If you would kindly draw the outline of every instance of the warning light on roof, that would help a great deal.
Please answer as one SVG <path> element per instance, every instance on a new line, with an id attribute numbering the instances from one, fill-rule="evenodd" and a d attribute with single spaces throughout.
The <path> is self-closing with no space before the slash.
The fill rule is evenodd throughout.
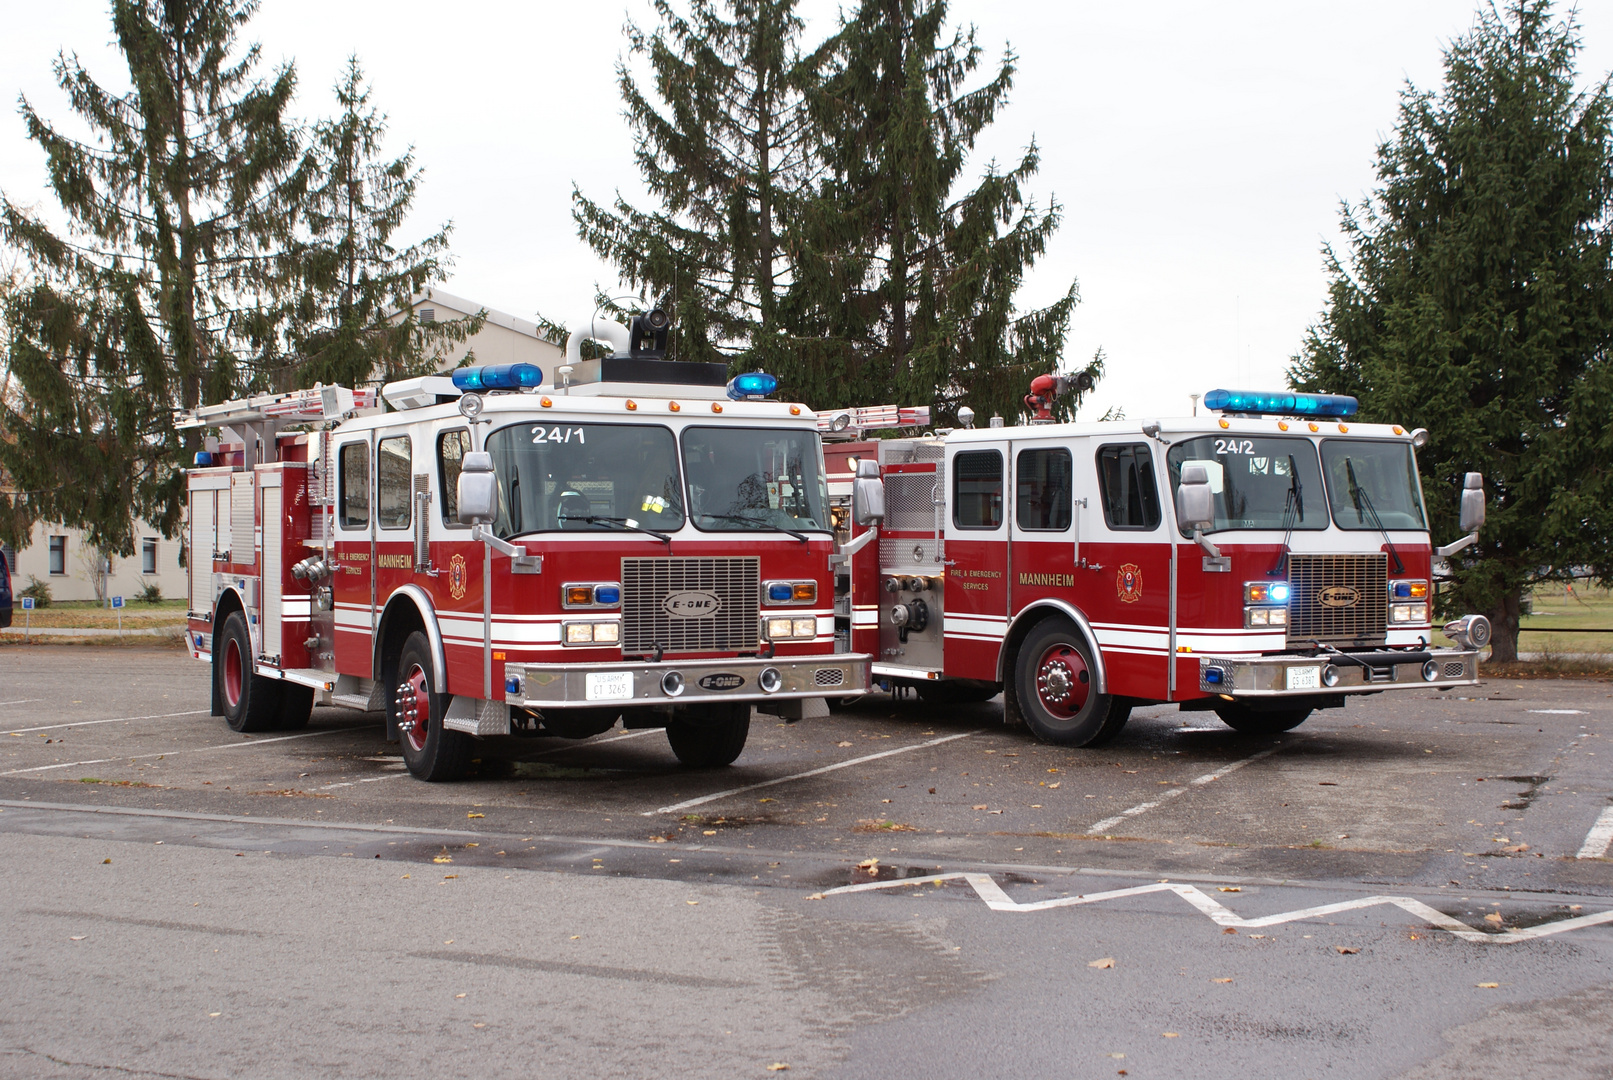
<path id="1" fill-rule="evenodd" d="M 727 383 L 727 395 L 734 400 L 764 397 L 775 392 L 780 384 L 776 376 L 759 371 L 737 375 Z"/>
<path id="2" fill-rule="evenodd" d="M 513 390 L 538 387 L 543 381 L 543 373 L 538 366 L 527 363 L 516 363 L 462 368 L 454 370 L 452 374 L 453 384 L 462 391 Z"/>
<path id="3" fill-rule="evenodd" d="M 1358 409 L 1358 400 L 1348 395 L 1311 394 L 1284 392 L 1270 393 L 1216 389 L 1208 392 L 1204 398 L 1205 406 L 1212 411 L 1251 414 L 1273 414 L 1299 416 L 1347 417 L 1354 416 Z"/>

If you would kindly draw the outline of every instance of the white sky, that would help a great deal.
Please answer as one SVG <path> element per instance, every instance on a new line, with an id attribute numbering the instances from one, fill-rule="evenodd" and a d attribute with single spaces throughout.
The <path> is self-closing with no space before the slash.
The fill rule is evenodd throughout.
<path id="1" fill-rule="evenodd" d="M 1375 144 L 1392 130 L 1402 83 L 1438 86 L 1441 47 L 1472 24 L 1477 0 L 1336 0 L 1332 3 L 1159 1 L 1149 4 L 953 0 L 952 23 L 973 23 L 991 61 L 1010 43 L 1021 59 L 1010 105 L 987 135 L 979 159 L 1014 160 L 1033 135 L 1044 153 L 1035 196 L 1055 195 L 1065 208 L 1064 224 L 1021 295 L 1025 307 L 1050 302 L 1076 277 L 1084 299 L 1071 320 L 1067 367 L 1104 348 L 1109 372 L 1081 416 L 1119 405 L 1132 417 L 1186 413 L 1189 394 L 1216 387 L 1279 388 L 1284 367 L 1326 299 L 1320 247 L 1337 236 L 1338 203 L 1370 190 Z M 589 316 L 595 282 L 614 288 L 614 276 L 576 236 L 568 199 L 573 185 L 606 202 L 615 188 L 645 206 L 613 77 L 625 18 L 651 23 L 649 1 L 462 0 L 458 3 L 265 0 L 249 32 L 271 64 L 294 59 L 300 75 L 299 113 L 310 118 L 334 111 L 330 88 L 347 56 L 356 52 L 374 85 L 374 102 L 390 116 L 393 152 L 412 142 L 426 175 L 413 221 L 417 235 L 449 219 L 456 266 L 443 288 L 520 317 L 541 312 L 565 323 Z M 0 46 L 0 99 L 24 92 L 45 115 L 62 122 L 69 112 L 49 68 L 58 49 L 74 50 L 105 85 L 122 85 L 127 73 L 114 50 L 106 5 L 88 0 L 46 4 L 7 0 Z M 10 111 L 0 113 L 0 189 L 23 203 L 44 200 L 42 158 Z M 1613 4 L 1581 7 L 1580 79 L 1587 85 L 1613 69 Z M 838 6 L 834 0 L 802 0 L 809 41 L 829 33 Z"/>

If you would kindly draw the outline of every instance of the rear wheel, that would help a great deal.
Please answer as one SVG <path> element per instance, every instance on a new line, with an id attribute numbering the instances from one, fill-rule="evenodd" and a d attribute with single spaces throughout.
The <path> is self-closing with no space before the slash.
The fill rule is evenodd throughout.
<path id="1" fill-rule="evenodd" d="M 1018 652 L 1015 665 L 1016 701 L 1025 723 L 1043 741 L 1063 745 L 1090 747 L 1106 743 L 1122 729 L 1130 713 L 1129 702 L 1097 692 L 1093 676 L 1095 667 L 1088 643 L 1078 629 L 1065 619 L 1053 617 L 1034 627 Z"/>
<path id="2" fill-rule="evenodd" d="M 434 659 L 429 642 L 424 632 L 414 631 L 405 641 L 395 667 L 397 683 L 388 702 L 388 717 L 399 732 L 404 762 L 411 773 L 422 780 L 439 782 L 456 779 L 464 773 L 471 756 L 471 739 L 465 733 L 446 730 L 442 723 L 450 697 L 433 690 Z"/>
<path id="3" fill-rule="evenodd" d="M 239 732 L 259 732 L 273 729 L 279 724 L 282 683 L 255 674 L 251 641 L 244 616 L 240 611 L 233 611 L 225 618 L 218 647 L 214 654 L 214 673 L 225 720 L 230 729 Z"/>
<path id="4" fill-rule="evenodd" d="M 1314 710 L 1307 707 L 1298 707 L 1257 710 L 1241 703 L 1221 701 L 1214 706 L 1214 710 L 1222 721 L 1240 733 L 1251 735 L 1271 735 L 1291 730 L 1305 721 Z"/>
<path id="5" fill-rule="evenodd" d="M 744 747 L 749 733 L 751 706 L 745 703 L 690 707 L 688 712 L 674 718 L 666 727 L 666 733 L 673 752 L 684 765 L 696 768 L 727 766 L 737 759 Z"/>

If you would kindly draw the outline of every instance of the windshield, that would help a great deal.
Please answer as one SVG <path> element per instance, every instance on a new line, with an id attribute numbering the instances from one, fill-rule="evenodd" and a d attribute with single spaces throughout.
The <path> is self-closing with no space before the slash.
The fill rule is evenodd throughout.
<path id="1" fill-rule="evenodd" d="M 1425 530 L 1426 522 L 1412 447 L 1407 443 L 1333 439 L 1322 441 L 1322 458 L 1327 477 L 1333 519 L 1342 530 L 1378 530 L 1380 521 L 1385 530 Z"/>
<path id="2" fill-rule="evenodd" d="M 1202 436 L 1172 445 L 1167 456 L 1172 491 L 1179 485 L 1183 465 L 1196 464 L 1205 466 L 1214 498 L 1215 522 L 1209 531 L 1269 529 L 1326 529 L 1328 522 L 1315 446 L 1309 439 L 1290 437 L 1234 437 Z"/>
<path id="3" fill-rule="evenodd" d="M 672 532 L 682 526 L 684 517 L 676 464 L 676 445 L 672 432 L 664 425 L 561 424 L 523 424 L 498 430 L 487 437 L 486 448 L 492 457 L 499 488 L 499 508 L 493 530 L 501 539 L 541 531 L 627 531 L 637 528 Z"/>
<path id="4" fill-rule="evenodd" d="M 689 493 L 689 513 L 696 527 L 704 531 L 753 530 L 763 531 L 790 530 L 829 531 L 830 525 L 819 435 L 813 431 L 694 427 L 685 430 L 681 438 Z"/>

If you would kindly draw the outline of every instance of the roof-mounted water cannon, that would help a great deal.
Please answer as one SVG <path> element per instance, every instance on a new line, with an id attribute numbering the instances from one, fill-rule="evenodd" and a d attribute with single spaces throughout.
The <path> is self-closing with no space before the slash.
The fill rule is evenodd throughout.
<path id="1" fill-rule="evenodd" d="M 1025 406 L 1033 412 L 1029 422 L 1033 424 L 1045 424 L 1054 422 L 1050 406 L 1058 398 L 1071 391 L 1082 393 L 1092 389 L 1095 384 L 1091 375 L 1085 371 L 1072 375 L 1044 374 L 1032 380 L 1029 393 L 1024 399 Z"/>

